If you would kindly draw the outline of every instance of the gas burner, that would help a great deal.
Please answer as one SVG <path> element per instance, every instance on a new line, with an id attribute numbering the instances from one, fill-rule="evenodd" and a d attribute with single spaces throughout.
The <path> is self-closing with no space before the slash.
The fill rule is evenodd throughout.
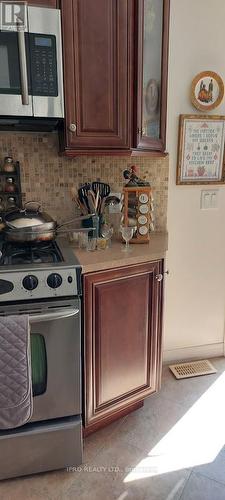
<path id="1" fill-rule="evenodd" d="M 7 265 L 19 265 L 51 263 L 55 263 L 62 262 L 63 258 L 59 248 L 55 241 L 46 243 L 46 242 L 24 244 L 7 242 L 3 243 L 2 250 L 2 255 L 0 259 L 0 266 Z"/>

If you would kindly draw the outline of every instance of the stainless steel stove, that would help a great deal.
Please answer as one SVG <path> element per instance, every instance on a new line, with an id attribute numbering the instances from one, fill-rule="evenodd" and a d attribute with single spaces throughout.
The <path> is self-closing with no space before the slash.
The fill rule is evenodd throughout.
<path id="1" fill-rule="evenodd" d="M 32 300 L 44 298 L 54 298 L 81 294 L 80 283 L 80 266 L 73 253 L 67 244 L 53 241 L 48 243 L 24 244 L 4 242 L 0 245 L 0 295 L 2 300 L 12 301 L 13 300 Z"/>
<path id="2" fill-rule="evenodd" d="M 81 329 L 80 324 L 81 268 L 74 254 L 65 241 L 61 240 L 56 242 L 24 245 L 2 242 L 0 246 L 0 315 L 29 314 L 31 329 L 31 360 L 34 410 L 30 423 L 19 428 L 0 432 L 0 479 L 79 465 L 82 461 L 81 389 Z"/>

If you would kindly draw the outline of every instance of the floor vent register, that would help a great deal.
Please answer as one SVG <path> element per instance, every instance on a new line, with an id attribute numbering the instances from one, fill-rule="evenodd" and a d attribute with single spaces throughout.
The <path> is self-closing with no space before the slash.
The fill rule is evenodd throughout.
<path id="1" fill-rule="evenodd" d="M 217 371 L 210 361 L 206 360 L 199 360 L 201 361 L 196 361 L 176 364 L 174 365 L 170 365 L 169 367 L 172 372 L 177 379 L 181 379 L 199 376 L 211 374 L 216 373 Z"/>

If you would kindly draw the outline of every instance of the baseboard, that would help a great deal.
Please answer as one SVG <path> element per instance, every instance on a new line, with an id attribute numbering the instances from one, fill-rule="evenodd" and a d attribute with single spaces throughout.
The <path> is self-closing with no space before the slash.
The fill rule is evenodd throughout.
<path id="1" fill-rule="evenodd" d="M 222 342 L 220 343 L 210 344 L 198 346 L 194 346 L 174 349 L 170 350 L 163 350 L 163 363 L 166 363 L 174 361 L 182 361 L 192 359 L 196 359 L 217 357 L 224 356 L 224 343 Z"/>

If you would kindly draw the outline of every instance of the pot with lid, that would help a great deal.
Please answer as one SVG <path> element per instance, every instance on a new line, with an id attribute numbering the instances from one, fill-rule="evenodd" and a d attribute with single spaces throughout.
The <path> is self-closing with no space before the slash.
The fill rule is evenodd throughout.
<path id="1" fill-rule="evenodd" d="M 23 209 L 18 209 L 8 212 L 4 217 L 5 226 L 4 231 L 6 240 L 11 241 L 24 243 L 29 242 L 38 242 L 54 240 L 59 233 L 69 232 L 69 230 L 58 231 L 62 227 L 71 224 L 76 221 L 80 221 L 90 217 L 90 215 L 75 217 L 71 220 L 65 222 L 61 224 L 59 224 L 50 216 L 46 213 L 41 211 L 41 205 L 36 202 L 30 201 L 25 204 Z"/>

